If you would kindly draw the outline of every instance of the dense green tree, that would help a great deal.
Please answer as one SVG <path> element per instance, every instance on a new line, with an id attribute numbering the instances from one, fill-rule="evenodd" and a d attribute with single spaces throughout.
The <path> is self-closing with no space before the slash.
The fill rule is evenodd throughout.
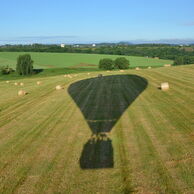
<path id="1" fill-rule="evenodd" d="M 115 69 L 128 69 L 130 64 L 129 61 L 130 60 L 128 60 L 124 57 L 120 57 L 116 59 L 115 62 L 115 66 L 114 64 Z"/>
<path id="2" fill-rule="evenodd" d="M 19 75 L 29 75 L 33 73 L 33 60 L 32 60 L 30 55 L 28 54 L 24 54 L 26 55 L 20 55 L 17 60 L 16 70 Z"/>
<path id="3" fill-rule="evenodd" d="M 194 57 L 190 56 L 185 56 L 184 59 L 184 64 L 194 64 Z"/>
<path id="4" fill-rule="evenodd" d="M 108 58 L 103 58 L 105 59 L 101 59 L 99 62 L 99 68 L 101 69 L 108 70 L 112 70 L 114 67 L 114 61 L 113 60 Z"/>

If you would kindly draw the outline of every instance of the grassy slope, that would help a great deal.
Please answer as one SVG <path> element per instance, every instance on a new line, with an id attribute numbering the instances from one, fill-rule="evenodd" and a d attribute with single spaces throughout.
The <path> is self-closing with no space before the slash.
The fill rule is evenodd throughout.
<path id="1" fill-rule="evenodd" d="M 36 67 L 34 68 L 45 68 L 43 69 L 52 68 L 59 68 L 73 66 L 81 64 L 79 63 L 93 64 L 97 65 L 100 59 L 105 58 L 110 58 L 114 59 L 119 56 L 111 55 L 107 55 L 87 54 L 82 54 L 62 53 L 31 53 L 32 58 L 35 62 L 34 66 Z M 132 67 L 139 66 L 163 66 L 161 65 L 172 63 L 172 61 L 168 60 L 152 59 L 148 59 L 144 57 L 138 57 L 126 56 L 129 60 L 131 64 Z M 15 67 L 17 56 L 24 53 L 10 52 L 0 52 L 0 66 L 3 65 L 9 65 L 13 67 Z"/>
<path id="2" fill-rule="evenodd" d="M 36 87 L 37 78 L 21 80 L 25 83 L 24 87 L 30 94 L 24 97 L 17 97 L 18 88 L 11 83 L 0 82 L 0 181 L 0 193 L 55 193 L 128 193 L 132 191 L 139 193 L 192 193 L 194 189 L 194 136 L 193 125 L 194 104 L 192 98 L 194 94 L 194 65 L 181 67 L 161 68 L 137 71 L 129 70 L 123 74 L 136 74 L 148 80 L 148 86 L 123 114 L 110 133 L 114 150 L 114 168 L 93 170 L 81 170 L 79 164 L 79 159 L 84 145 L 90 137 L 91 131 L 80 110 L 67 92 L 67 88 L 76 81 L 98 75 L 97 73 L 81 74 L 71 79 L 60 76 L 38 79 L 43 81 L 43 85 Z M 141 88 L 143 83 L 141 81 L 129 84 L 117 79 L 117 88 L 123 86 L 127 89 L 117 95 L 120 101 L 124 102 L 137 91 L 137 87 Z M 158 85 L 165 81 L 169 81 L 171 88 L 167 93 L 157 89 Z M 93 88 L 99 88 L 96 92 L 97 104 L 103 100 L 100 87 L 93 82 Z M 65 91 L 55 91 L 54 87 L 59 83 L 64 85 Z M 86 109 L 93 105 L 87 103 L 87 95 L 85 99 L 79 98 L 85 101 L 82 108 Z M 83 96 L 87 89 L 83 85 L 80 89 L 80 96 Z M 122 74 L 117 72 L 103 74 Z M 117 89 L 110 86 L 111 90 Z M 105 83 L 101 82 L 102 88 Z"/>

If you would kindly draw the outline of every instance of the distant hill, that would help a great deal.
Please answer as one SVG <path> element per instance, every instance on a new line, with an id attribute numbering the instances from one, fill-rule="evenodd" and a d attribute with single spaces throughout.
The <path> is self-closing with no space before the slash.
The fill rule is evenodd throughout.
<path id="1" fill-rule="evenodd" d="M 151 44 L 149 43 L 153 44 L 151 43 L 156 44 L 164 44 L 179 45 L 193 45 L 194 43 L 194 39 L 161 39 L 159 40 L 140 40 L 130 41 L 130 43 L 137 44 Z"/>

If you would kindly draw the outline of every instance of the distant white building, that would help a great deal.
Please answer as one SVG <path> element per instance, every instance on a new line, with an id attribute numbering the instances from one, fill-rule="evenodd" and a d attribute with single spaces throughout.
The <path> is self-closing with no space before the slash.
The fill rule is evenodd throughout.
<path id="1" fill-rule="evenodd" d="M 96 44 L 92 44 L 92 47 L 96 47 Z"/>
<path id="2" fill-rule="evenodd" d="M 61 48 L 64 48 L 65 46 L 65 44 L 61 44 Z"/>

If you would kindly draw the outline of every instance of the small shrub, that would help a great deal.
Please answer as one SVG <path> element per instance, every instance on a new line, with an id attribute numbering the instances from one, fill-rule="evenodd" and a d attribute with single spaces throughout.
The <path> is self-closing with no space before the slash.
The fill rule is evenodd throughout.
<path id="1" fill-rule="evenodd" d="M 129 61 L 130 60 L 128 60 L 124 57 L 120 57 L 116 59 L 115 62 L 115 67 L 114 65 L 115 69 L 128 69 L 130 64 Z"/>
<path id="2" fill-rule="evenodd" d="M 108 58 L 103 58 L 105 59 L 101 59 L 99 62 L 99 68 L 101 69 L 108 70 L 112 70 L 114 67 L 114 61 L 113 60 Z"/>
<path id="3" fill-rule="evenodd" d="M 15 71 L 14 70 L 8 66 L 2 66 L 0 69 L 1 74 L 6 75 L 11 73 Z"/>

